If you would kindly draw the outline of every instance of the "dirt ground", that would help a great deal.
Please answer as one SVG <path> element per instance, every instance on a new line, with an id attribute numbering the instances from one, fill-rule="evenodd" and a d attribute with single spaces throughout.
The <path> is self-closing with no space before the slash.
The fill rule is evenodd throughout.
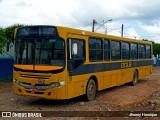
<path id="1" fill-rule="evenodd" d="M 98 94 L 96 98 L 96 100 L 88 102 L 83 99 L 83 97 L 79 97 L 68 100 L 47 100 L 40 98 L 20 96 L 15 95 L 12 88 L 12 83 L 10 82 L 0 82 L 0 111 L 120 111 L 160 111 L 160 67 L 154 67 L 153 72 L 151 75 L 146 77 L 139 81 L 139 83 L 135 86 L 124 85 L 108 89 L 98 92 Z M 159 119 L 157 118 L 152 118 L 154 117 L 148 118 L 140 118 L 140 117 L 138 119 Z M 84 117 L 72 117 L 75 119 L 84 119 Z M 136 119 L 138 118 L 134 118 L 124 117 L 122 118 L 131 119 Z M 93 119 L 105 119 L 107 118 L 103 118 L 97 117 Z M 59 118 L 62 119 L 66 119 L 66 116 L 65 118 L 61 117 Z M 94 118 L 87 117 L 87 119 L 92 119 Z M 117 120 L 119 118 L 113 118 Z M 51 118 L 54 119 L 58 119 L 56 118 Z"/>

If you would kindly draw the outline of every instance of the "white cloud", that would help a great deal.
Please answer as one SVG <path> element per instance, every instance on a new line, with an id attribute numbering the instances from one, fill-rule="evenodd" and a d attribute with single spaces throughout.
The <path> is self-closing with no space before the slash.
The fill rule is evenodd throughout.
<path id="1" fill-rule="evenodd" d="M 135 29 L 131 28 L 129 28 L 126 33 L 125 35 L 124 33 L 124 37 L 127 37 L 135 39 L 140 39 L 140 35 L 137 33 Z"/>
<path id="2" fill-rule="evenodd" d="M 137 20 L 141 22 L 142 24 L 142 29 L 147 32 L 145 33 L 151 34 L 155 33 L 157 34 L 160 30 L 159 28 L 160 24 L 157 24 L 149 25 L 155 20 L 159 21 L 160 17 L 159 10 L 160 12 L 160 1 L 158 0 L 151 1 L 149 0 L 113 0 L 55 0 L 57 1 L 49 0 L 0 0 L 0 26 L 6 26 L 17 23 L 26 24 L 31 24 L 35 25 L 39 24 L 64 26 L 69 27 L 78 28 L 82 28 L 86 26 L 87 24 L 92 23 L 93 18 L 94 19 L 98 21 L 113 19 L 113 24 L 114 24 L 114 20 L 124 20 L 128 21 L 128 25 L 129 24 L 131 20 Z M 107 33 L 120 36 L 121 32 L 117 30 L 113 30 L 109 29 L 111 26 L 111 28 L 115 29 L 117 28 L 116 24 L 114 25 L 107 23 L 107 28 L 108 26 Z M 139 33 L 137 33 L 135 28 L 130 29 L 127 34 L 131 36 L 135 36 L 139 37 Z M 103 30 L 102 28 L 98 31 L 104 33 L 104 29 Z M 88 29 L 91 30 L 91 26 L 89 26 Z"/>
<path id="3" fill-rule="evenodd" d="M 28 4 L 23 1 L 21 1 L 15 4 L 15 5 L 19 7 L 20 5 L 20 7 L 23 6 L 24 7 L 31 6 L 31 4 Z"/>
<path id="4" fill-rule="evenodd" d="M 119 1 L 115 0 L 105 1 L 107 0 L 60 0 L 56 1 L 50 0 L 26 0 L 28 1 L 20 0 L 6 0 L 1 2 L 0 6 L 0 10 L 1 18 L 4 19 L 8 19 L 0 23 L 0 25 L 6 25 L 8 22 L 9 24 L 21 21 L 31 24 L 56 24 L 69 26 L 80 26 L 84 24 L 86 24 L 94 19 L 99 20 L 104 19 L 104 20 L 112 18 L 113 19 L 136 19 L 155 18 L 159 16 L 160 16 L 158 12 L 157 12 L 160 8 L 159 6 L 160 2 L 159 0 L 155 0 L 151 2 L 147 0 L 136 0 L 132 1 L 124 0 Z"/>
<path id="5" fill-rule="evenodd" d="M 160 23 L 155 23 L 153 24 L 148 24 L 150 25 L 145 24 L 141 24 L 141 28 L 146 32 L 151 35 L 153 35 L 160 34 Z"/>
<path id="6" fill-rule="evenodd" d="M 160 43 L 160 35 L 155 35 L 152 39 L 154 42 L 159 43 Z"/>
<path id="7" fill-rule="evenodd" d="M 72 12 L 76 10 L 78 5 L 78 3 L 74 0 L 65 1 L 59 0 L 55 2 L 56 1 L 46 0 L 29 0 L 25 1 L 19 0 L 6 0 L 0 4 L 0 15 L 1 13 L 0 19 L 2 20 L 0 24 L 0 26 L 11 25 L 9 24 L 19 23 L 19 22 L 23 24 L 48 24 L 63 25 L 70 26 L 76 24 L 76 20 L 72 17 Z"/>

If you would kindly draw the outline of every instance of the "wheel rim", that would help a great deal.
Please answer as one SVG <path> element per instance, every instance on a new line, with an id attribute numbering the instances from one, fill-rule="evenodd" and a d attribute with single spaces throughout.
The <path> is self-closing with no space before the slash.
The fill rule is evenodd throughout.
<path id="1" fill-rule="evenodd" d="M 94 100 L 96 93 L 96 86 L 94 81 L 92 79 L 90 82 L 89 80 L 87 92 L 87 96 L 89 100 Z"/>

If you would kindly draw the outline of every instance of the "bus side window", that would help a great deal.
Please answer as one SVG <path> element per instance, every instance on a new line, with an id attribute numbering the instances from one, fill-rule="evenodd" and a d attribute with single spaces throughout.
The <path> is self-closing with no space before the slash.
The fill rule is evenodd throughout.
<path id="1" fill-rule="evenodd" d="M 104 48 L 103 46 L 104 50 L 104 60 L 109 61 L 110 59 L 110 40 L 108 39 L 104 39 Z"/>
<path id="2" fill-rule="evenodd" d="M 138 59 L 138 45 L 135 43 L 131 43 L 131 59 Z"/>
<path id="3" fill-rule="evenodd" d="M 84 40 L 80 39 L 78 39 L 72 38 L 74 39 L 69 39 L 68 44 L 69 44 L 68 47 L 69 47 L 68 51 L 69 51 L 68 53 L 69 57 L 68 55 L 69 60 L 67 61 L 69 61 L 68 66 L 69 71 L 73 70 L 75 69 L 85 61 L 85 44 Z"/>
<path id="4" fill-rule="evenodd" d="M 90 37 L 89 40 L 89 60 L 92 62 L 96 62 L 104 60 L 103 59 L 103 47 L 102 40 L 103 39 L 99 38 Z"/>
<path id="5" fill-rule="evenodd" d="M 146 58 L 151 58 L 151 46 L 150 45 L 146 45 Z"/>
<path id="6" fill-rule="evenodd" d="M 123 42 L 122 41 L 121 46 L 122 50 L 121 48 L 122 54 L 122 59 L 127 60 L 131 59 L 130 58 L 130 51 L 129 42 Z"/>
<path id="7" fill-rule="evenodd" d="M 120 60 L 121 58 L 121 53 L 120 42 L 118 41 L 112 40 L 111 43 L 111 59 L 114 60 Z"/>
<path id="8" fill-rule="evenodd" d="M 144 44 L 138 44 L 138 48 L 139 58 L 140 59 L 146 58 L 146 49 Z"/>

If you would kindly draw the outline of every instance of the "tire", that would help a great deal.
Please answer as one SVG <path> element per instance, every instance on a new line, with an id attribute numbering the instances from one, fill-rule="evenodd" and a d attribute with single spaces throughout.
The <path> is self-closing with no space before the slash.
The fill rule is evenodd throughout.
<path id="1" fill-rule="evenodd" d="M 133 86 L 137 85 L 138 81 L 138 73 L 139 72 L 135 71 L 133 77 L 133 81 L 132 79 L 131 85 Z"/>
<path id="2" fill-rule="evenodd" d="M 88 84 L 87 82 L 86 93 L 86 97 L 88 101 L 93 101 L 95 99 L 97 90 L 96 84 L 94 80 L 93 79 L 89 79 Z"/>

